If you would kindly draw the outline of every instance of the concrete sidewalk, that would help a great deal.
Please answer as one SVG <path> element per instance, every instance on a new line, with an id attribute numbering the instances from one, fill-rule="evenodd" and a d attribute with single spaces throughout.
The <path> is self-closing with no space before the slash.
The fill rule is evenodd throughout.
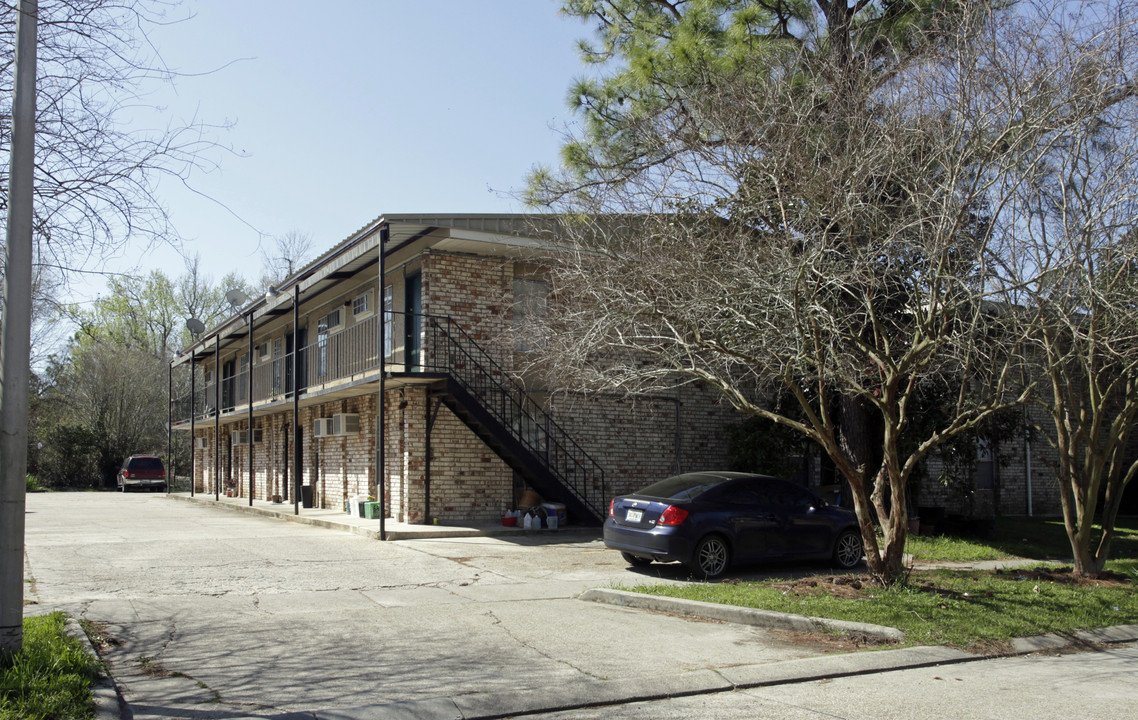
<path id="1" fill-rule="evenodd" d="M 977 655 L 943 647 L 917 647 L 806 658 L 781 662 L 693 672 L 683 676 L 609 682 L 599 690 L 595 686 L 584 692 L 574 689 L 557 689 L 430 698 L 425 700 L 320 712 L 299 716 L 319 720 L 476 720 L 557 713 L 572 710 L 693 696 L 799 684 L 874 674 L 967 663 L 1028 654 L 1039 651 L 1093 645 L 1138 642 L 1138 626 L 1131 625 L 1081 632 L 1071 639 L 1052 635 L 1016 640 L 1013 652 L 1002 655 Z"/>
<path id="2" fill-rule="evenodd" d="M 180 492 L 166 495 L 171 499 L 239 512 L 243 512 L 321 527 L 346 531 L 374 539 L 380 539 L 380 520 L 353 516 L 339 510 L 315 508 L 296 508 L 290 503 L 276 503 L 254 499 L 251 506 L 247 498 L 216 497 L 212 494 Z M 387 541 L 440 538 L 550 536 L 565 535 L 579 537 L 600 537 L 601 530 L 599 526 L 564 525 L 556 530 L 526 530 L 520 527 L 505 527 L 500 522 L 486 523 L 464 523 L 414 524 L 395 521 L 389 518 L 383 523 Z"/>

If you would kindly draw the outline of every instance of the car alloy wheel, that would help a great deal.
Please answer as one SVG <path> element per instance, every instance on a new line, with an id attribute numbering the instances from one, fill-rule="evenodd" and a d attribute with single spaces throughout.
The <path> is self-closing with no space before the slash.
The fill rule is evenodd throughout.
<path id="1" fill-rule="evenodd" d="M 836 543 L 833 558 L 836 564 L 843 569 L 851 569 L 859 563 L 863 555 L 861 536 L 855 530 L 845 530 L 839 537 Z"/>
<path id="2" fill-rule="evenodd" d="M 691 566 L 694 572 L 706 578 L 714 578 L 723 574 L 728 569 L 730 551 L 726 542 L 721 536 L 712 535 L 702 539 L 696 546 L 693 555 Z"/>

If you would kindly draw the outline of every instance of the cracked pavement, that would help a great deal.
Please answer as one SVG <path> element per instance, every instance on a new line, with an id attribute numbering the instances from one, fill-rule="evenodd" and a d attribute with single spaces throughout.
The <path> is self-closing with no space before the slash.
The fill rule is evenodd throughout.
<path id="1" fill-rule="evenodd" d="M 210 508 L 147 494 L 49 493 L 27 496 L 27 614 L 59 609 L 101 625 L 112 640 L 101 652 L 134 719 L 164 718 L 311 717 L 323 711 L 350 712 L 379 704 L 467 694 L 570 687 L 774 662 L 818 654 L 776 632 L 581 602 L 574 598 L 587 588 L 628 586 L 643 581 L 688 582 L 681 568 L 655 566 L 651 572 L 635 574 L 597 539 L 552 534 L 506 538 L 425 539 L 382 543 L 354 534 Z"/>

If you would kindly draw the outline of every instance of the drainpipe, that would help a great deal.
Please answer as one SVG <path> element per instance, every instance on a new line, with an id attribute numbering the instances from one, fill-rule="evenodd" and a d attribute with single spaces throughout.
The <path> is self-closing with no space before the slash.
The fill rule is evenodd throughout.
<path id="1" fill-rule="evenodd" d="M 249 496 L 248 505 L 252 508 L 255 488 L 254 460 L 253 395 L 254 327 L 253 309 L 250 309 L 248 317 L 248 377 L 247 381 L 248 419 L 248 432 L 247 437 L 248 467 L 249 471 L 248 484 Z"/>
<path id="2" fill-rule="evenodd" d="M 190 464 L 190 496 L 194 498 L 194 494 L 196 471 L 196 448 L 195 426 L 196 412 L 195 406 L 196 392 L 195 353 L 191 348 L 191 357 L 189 365 L 189 371 L 191 376 L 189 409 L 190 413 L 190 443 L 191 447 Z"/>
<path id="3" fill-rule="evenodd" d="M 426 427 L 425 450 L 425 467 L 424 490 L 425 496 L 424 511 L 426 522 L 431 522 L 431 512 L 430 508 L 431 494 L 431 466 L 432 446 L 431 441 L 433 430 L 442 402 L 441 398 L 437 399 L 432 411 L 432 398 L 430 392 L 426 392 Z"/>
<path id="4" fill-rule="evenodd" d="M 384 315 L 383 306 L 385 271 L 385 246 L 389 238 L 389 225 L 385 224 L 379 229 L 378 260 L 378 282 L 377 297 L 380 314 L 380 330 L 377 334 L 379 365 L 378 407 L 377 411 L 375 447 L 378 500 L 380 504 L 380 520 L 379 539 L 383 541 L 387 540 L 385 523 L 386 515 L 385 422 L 386 361 L 383 338 L 385 334 L 384 329 L 387 319 Z"/>
<path id="5" fill-rule="evenodd" d="M 173 433 L 172 429 L 173 419 L 173 409 L 172 405 L 173 397 L 173 363 L 171 362 L 168 367 L 168 435 L 167 456 L 169 465 L 168 474 L 166 481 L 166 492 L 169 496 L 171 479 L 175 476 L 175 462 L 173 454 Z"/>
<path id="6" fill-rule="evenodd" d="M 1025 434 L 1024 438 L 1025 456 L 1026 484 L 1026 491 L 1027 513 L 1028 517 L 1033 517 L 1032 478 L 1031 428 L 1030 425 L 1025 425 Z"/>
<path id="7" fill-rule="evenodd" d="M 221 394 L 221 367 L 220 344 L 220 331 L 215 337 L 215 409 L 215 446 L 214 450 L 215 460 L 215 474 L 214 478 L 215 492 L 215 501 L 219 501 L 220 497 L 220 416 Z"/>
<path id="8" fill-rule="evenodd" d="M 302 443 L 303 435 L 299 413 L 300 376 L 299 378 L 301 352 L 299 326 L 300 316 L 300 285 L 298 280 L 294 287 L 293 336 L 292 388 L 293 394 L 293 493 L 294 515 L 299 515 L 299 511 L 302 488 L 302 472 L 303 452 Z"/>
<path id="9" fill-rule="evenodd" d="M 677 387 L 676 396 L 673 401 L 675 405 L 674 422 L 674 472 L 679 475 L 682 471 L 682 467 L 681 406 L 680 391 Z"/>

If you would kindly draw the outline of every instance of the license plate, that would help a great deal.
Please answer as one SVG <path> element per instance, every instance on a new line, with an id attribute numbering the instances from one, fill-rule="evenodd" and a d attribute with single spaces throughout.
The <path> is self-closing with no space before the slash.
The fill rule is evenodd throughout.
<path id="1" fill-rule="evenodd" d="M 628 509 L 626 515 L 626 522 L 634 522 L 638 523 L 642 521 L 643 511 L 634 509 Z"/>

